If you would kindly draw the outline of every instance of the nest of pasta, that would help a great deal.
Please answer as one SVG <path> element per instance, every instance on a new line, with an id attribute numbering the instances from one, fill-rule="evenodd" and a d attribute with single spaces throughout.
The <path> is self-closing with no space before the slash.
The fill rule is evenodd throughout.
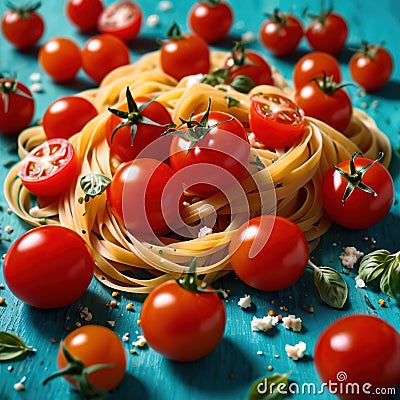
<path id="1" fill-rule="evenodd" d="M 224 249 L 228 246 L 233 232 L 232 225 L 225 223 L 229 209 L 226 197 L 218 193 L 207 198 L 191 197 L 184 208 L 182 217 L 186 224 L 195 224 L 201 220 L 205 205 L 211 205 L 218 217 L 212 232 L 202 237 L 183 240 L 172 235 L 160 238 L 160 242 L 156 244 L 143 241 L 131 234 L 110 212 L 105 193 L 86 202 L 78 180 L 63 197 L 43 208 L 38 208 L 30 193 L 22 184 L 18 176 L 19 163 L 10 170 L 5 182 L 5 196 L 12 210 L 21 218 L 33 226 L 45 224 L 60 224 L 70 228 L 81 234 L 92 250 L 96 264 L 95 276 L 104 284 L 114 289 L 127 292 L 146 293 L 162 282 L 187 270 L 190 261 L 194 256 L 199 260 L 197 272 L 209 283 L 231 270 L 229 255 Z M 379 152 L 383 151 L 385 156 L 382 162 L 386 167 L 390 163 L 391 151 L 388 139 L 377 127 L 374 121 L 361 110 L 354 109 L 352 120 L 344 135 L 319 120 L 306 117 L 305 132 L 300 142 L 284 151 L 262 149 L 252 142 L 251 157 L 258 159 L 265 168 L 255 171 L 258 179 L 271 179 L 275 188 L 276 213 L 296 223 L 304 233 L 311 247 L 315 247 L 319 239 L 329 228 L 331 222 L 324 212 L 319 196 L 321 176 L 330 166 L 350 157 L 355 151 L 361 151 L 365 157 L 376 158 Z M 240 93 L 229 87 L 220 88 L 201 83 L 188 85 L 188 77 L 178 82 L 161 70 L 159 62 L 159 51 L 145 55 L 134 64 L 118 68 L 107 76 L 98 88 L 78 93 L 93 103 L 99 112 L 98 116 L 92 120 L 77 134 L 69 138 L 81 163 L 80 177 L 92 172 L 102 174 L 112 179 L 119 162 L 111 157 L 105 134 L 105 124 L 109 114 L 108 107 L 117 107 L 125 101 L 125 90 L 128 85 L 133 97 L 148 96 L 154 98 L 168 109 L 174 122 L 179 123 L 179 118 L 187 119 L 207 108 L 208 102 L 212 98 L 212 109 L 227 112 L 249 127 L 250 96 L 254 93 L 279 93 L 291 98 L 292 90 L 277 70 L 273 72 L 274 86 L 257 86 L 246 94 Z M 19 152 L 21 159 L 34 147 L 44 141 L 46 137 L 41 125 L 23 131 L 18 138 Z M 246 194 L 252 216 L 258 214 L 257 189 L 253 179 L 245 179 L 241 184 Z M 213 68 L 222 65 L 227 53 L 213 51 L 211 55 Z M 227 93 L 238 101 L 231 107 L 226 100 Z"/>

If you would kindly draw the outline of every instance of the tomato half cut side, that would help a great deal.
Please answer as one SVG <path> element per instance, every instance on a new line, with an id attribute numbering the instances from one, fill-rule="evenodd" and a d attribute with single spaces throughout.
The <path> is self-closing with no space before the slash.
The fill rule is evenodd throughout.
<path id="1" fill-rule="evenodd" d="M 78 161 L 72 145 L 68 140 L 61 138 L 54 138 L 46 141 L 33 149 L 23 160 L 19 172 L 19 176 L 24 186 L 32 193 L 38 196 L 49 198 L 58 196 L 67 190 L 76 178 L 79 172 Z"/>
<path id="2" fill-rule="evenodd" d="M 304 130 L 304 113 L 302 109 L 297 106 L 294 102 L 282 95 L 269 93 L 269 94 L 260 93 L 251 96 L 250 116 L 249 120 L 251 129 L 259 142 L 269 148 L 284 148 L 287 146 L 292 146 L 302 137 Z"/>

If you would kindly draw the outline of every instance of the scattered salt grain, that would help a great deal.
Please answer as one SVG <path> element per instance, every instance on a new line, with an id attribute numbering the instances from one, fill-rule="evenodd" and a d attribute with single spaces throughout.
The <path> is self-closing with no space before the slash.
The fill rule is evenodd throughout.
<path id="1" fill-rule="evenodd" d="M 91 312 L 89 310 L 86 306 L 82 308 L 80 312 L 80 317 L 86 321 L 86 322 L 90 322 L 92 320 L 93 316 Z"/>
<path id="2" fill-rule="evenodd" d="M 132 342 L 132 345 L 136 347 L 142 347 L 146 345 L 147 343 L 147 342 L 144 336 L 140 335 L 138 335 L 136 341 Z"/>
<path id="3" fill-rule="evenodd" d="M 364 283 L 363 278 L 362 280 L 358 274 L 354 279 L 355 279 L 355 287 L 358 288 L 365 288 L 366 286 L 365 281 Z"/>

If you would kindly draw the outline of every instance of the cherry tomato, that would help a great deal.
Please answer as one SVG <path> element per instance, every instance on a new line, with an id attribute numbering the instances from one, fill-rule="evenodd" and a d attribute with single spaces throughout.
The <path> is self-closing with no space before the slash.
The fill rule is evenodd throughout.
<path id="1" fill-rule="evenodd" d="M 53 225 L 46 225 L 29 230 L 14 242 L 6 254 L 4 262 L 4 277 L 7 285 L 14 295 L 26 303 L 38 308 L 54 308 L 63 307 L 76 301 L 82 296 L 88 287 L 93 275 L 95 266 L 93 257 L 84 239 L 76 232 L 66 227 Z"/>
<path id="2" fill-rule="evenodd" d="M 95 31 L 99 17 L 104 8 L 102 0 L 67 0 L 66 7 L 66 14 L 71 23 L 75 25 L 81 32 L 88 32 Z"/>
<path id="3" fill-rule="evenodd" d="M 72 145 L 68 140 L 61 138 L 54 138 L 46 141 L 33 149 L 23 160 L 19 171 L 19 175 L 24 186 L 33 194 L 47 198 L 54 198 L 65 192 L 75 180 L 79 172 L 78 160 L 76 156 Z"/>
<path id="4" fill-rule="evenodd" d="M 300 58 L 295 64 L 293 72 L 293 83 L 295 88 L 299 88 L 311 82 L 315 78 L 325 76 L 331 76 L 334 82 L 339 83 L 342 81 L 342 75 L 340 66 L 336 58 L 328 53 L 315 51 L 307 54 Z"/>
<path id="5" fill-rule="evenodd" d="M 348 33 L 348 26 L 344 17 L 339 14 L 335 13 L 330 10 L 321 10 L 321 14 L 312 17 L 313 19 L 306 29 L 305 34 L 306 39 L 310 46 L 315 50 L 326 52 L 333 55 L 338 55 L 343 48 L 347 39 Z"/>
<path id="6" fill-rule="evenodd" d="M 19 132 L 28 127 L 32 120 L 34 114 L 35 104 L 31 91 L 22 83 L 12 78 L 4 78 L 0 76 L 0 133 L 6 136 L 13 136 L 18 134 Z"/>
<path id="7" fill-rule="evenodd" d="M 57 37 L 51 39 L 44 44 L 39 51 L 38 59 L 41 66 L 46 73 L 56 82 L 62 82 L 74 79 L 82 65 L 82 60 L 80 48 L 75 42 L 67 38 Z"/>
<path id="8" fill-rule="evenodd" d="M 98 20 L 98 28 L 101 33 L 111 34 L 117 37 L 124 42 L 128 42 L 136 38 L 140 30 L 142 22 L 142 11 L 139 5 L 132 1 L 120 1 L 111 5 L 102 12 Z"/>
<path id="9" fill-rule="evenodd" d="M 362 42 L 362 48 L 351 57 L 349 65 L 350 69 L 350 73 L 354 81 L 357 83 L 367 91 L 375 91 L 381 89 L 388 81 L 393 71 L 393 60 L 391 55 L 388 50 L 379 45 L 369 45 L 365 42 Z"/>
<path id="10" fill-rule="evenodd" d="M 272 71 L 270 66 L 264 59 L 264 58 L 255 52 L 250 50 L 245 50 L 244 45 L 238 42 L 234 47 L 229 57 L 225 61 L 225 66 L 228 70 L 230 75 L 229 83 L 235 80 L 239 76 L 243 75 L 251 79 L 255 85 L 273 85 Z"/>
<path id="11" fill-rule="evenodd" d="M 196 3 L 191 9 L 188 17 L 190 26 L 193 32 L 200 36 L 208 43 L 214 43 L 224 38 L 228 33 L 231 28 L 233 21 L 233 11 L 230 5 L 224 1 L 214 0 L 209 1 L 203 1 Z"/>
<path id="12" fill-rule="evenodd" d="M 112 113 L 107 120 L 106 125 L 106 133 L 107 141 L 110 147 L 111 153 L 117 155 L 123 162 L 135 159 L 149 144 L 158 139 L 172 121 L 171 117 L 167 109 L 160 103 L 154 100 L 148 103 L 150 99 L 145 97 L 139 97 L 134 100 L 131 99 L 131 112 L 127 102 L 118 111 L 118 115 Z M 127 122 L 122 126 L 117 128 L 124 120 Z M 123 118 L 120 118 L 121 112 L 125 113 Z M 128 94 L 128 103 L 130 98 Z"/>
<path id="13" fill-rule="evenodd" d="M 170 28 L 167 34 L 167 41 L 164 41 L 161 48 L 160 60 L 163 71 L 178 80 L 179 80 L 186 76 L 198 74 L 200 73 L 205 74 L 209 72 L 210 68 L 210 51 L 207 43 L 200 36 L 193 34 L 182 35 L 178 25 L 175 22 Z"/>
<path id="14" fill-rule="evenodd" d="M 66 358 L 62 346 L 65 346 L 70 355 L 79 359 L 83 364 L 83 368 L 89 368 L 98 365 L 104 364 L 109 366 L 97 370 L 81 377 L 88 382 L 91 387 L 103 391 L 109 391 L 117 387 L 121 382 L 125 374 L 127 363 L 126 350 L 120 338 L 112 331 L 108 328 L 98 325 L 86 325 L 78 328 L 69 333 L 60 345 L 57 358 L 58 370 L 62 370 L 71 366 L 71 364 Z M 67 373 L 64 377 L 70 384 L 80 389 L 84 395 L 93 395 L 93 391 L 91 390 L 85 392 L 85 388 L 79 387 L 79 381 Z M 82 376 L 82 368 L 79 364 L 75 373 Z"/>
<path id="15" fill-rule="evenodd" d="M 100 83 L 107 74 L 118 67 L 129 64 L 130 60 L 129 50 L 125 43 L 113 35 L 105 34 L 101 34 L 92 37 L 87 41 L 82 51 L 82 66 L 87 75 L 96 82 Z"/>
<path id="16" fill-rule="evenodd" d="M 232 267 L 239 278 L 248 285 L 260 290 L 273 291 L 289 287 L 293 284 L 303 275 L 309 259 L 309 249 L 307 241 L 303 233 L 296 224 L 283 217 L 268 215 L 264 215 L 252 219 L 244 224 L 233 234 L 229 249 Z"/>
<path id="17" fill-rule="evenodd" d="M 198 114 L 189 120 L 187 125 L 182 126 L 172 140 L 170 148 L 170 163 L 173 169 L 180 172 L 183 181 L 190 192 L 202 196 L 207 196 L 220 190 L 226 192 L 229 187 L 234 187 L 246 174 L 249 159 L 250 147 L 246 131 L 242 124 L 235 118 L 228 114 L 220 111 L 208 111 Z M 192 121 L 202 122 L 195 132 L 196 140 L 192 140 L 188 126 L 192 124 Z M 181 131 L 187 132 L 182 135 Z"/>
<path id="18" fill-rule="evenodd" d="M 270 19 L 266 20 L 262 25 L 259 33 L 261 42 L 267 50 L 268 49 L 275 57 L 285 57 L 293 54 L 303 36 L 303 28 L 299 20 L 295 17 L 293 15 L 280 12 L 276 9 Z"/>
<path id="19" fill-rule="evenodd" d="M 76 96 L 66 96 L 58 99 L 51 103 L 50 105 L 46 110 L 43 117 L 43 128 L 48 139 L 55 138 L 62 138 L 67 139 L 78 132 L 92 119 L 99 114 L 93 104 L 88 100 L 82 97 Z"/>
<path id="20" fill-rule="evenodd" d="M 322 195 L 322 200 L 326 213 L 337 223 L 345 227 L 356 229 L 362 229 L 370 227 L 382 220 L 388 213 L 394 201 L 394 190 L 393 181 L 390 174 L 386 168 L 379 162 L 380 158 L 374 162 L 367 158 L 362 157 L 360 153 L 355 153 L 350 160 L 343 161 L 331 168 L 324 174 L 321 187 Z M 364 169 L 369 166 L 366 171 Z"/>
<path id="21" fill-rule="evenodd" d="M 359 400 L 385 397 L 377 394 L 385 393 L 384 389 L 393 388 L 400 384 L 400 336 L 396 329 L 387 322 L 378 317 L 370 315 L 350 315 L 333 322 L 326 328 L 319 337 L 314 349 L 314 362 L 318 373 L 322 381 L 326 383 L 339 398 L 349 400 Z"/>
<path id="22" fill-rule="evenodd" d="M 146 238 L 167 233 L 171 230 L 170 226 L 179 219 L 183 204 L 183 190 L 181 182 L 174 178 L 174 171 L 165 163 L 149 158 L 139 158 L 123 164 L 118 168 L 110 184 L 107 188 L 107 201 L 111 211 L 121 225 L 125 225 L 130 232 Z"/>
<path id="23" fill-rule="evenodd" d="M 215 349 L 221 340 L 225 329 L 226 317 L 224 304 L 216 293 L 195 290 L 198 282 L 194 276 L 191 287 L 173 280 L 165 282 L 153 290 L 144 301 L 140 317 L 143 334 L 149 345 L 156 351 L 170 359 L 177 361 L 193 361 L 205 356 Z M 191 278 L 187 275 L 186 280 Z"/>
<path id="24" fill-rule="evenodd" d="M 342 85 L 338 85 L 334 82 L 331 77 L 323 76 L 325 77 L 316 79 L 302 87 L 295 90 L 294 98 L 299 107 L 303 109 L 306 115 L 316 118 L 326 123 L 335 129 L 341 132 L 345 131 L 349 125 L 352 117 L 352 105 L 351 100 L 347 92 Z"/>
<path id="25" fill-rule="evenodd" d="M 40 1 L 31 5 L 16 7 L 9 4 L 9 10 L 4 13 L 2 17 L 1 24 L 2 33 L 7 40 L 19 50 L 26 50 L 32 48 L 39 40 L 42 36 L 45 28 L 45 25 L 42 16 L 36 12 L 40 5 Z"/>
<path id="26" fill-rule="evenodd" d="M 294 103 L 289 99 L 283 96 L 276 94 L 261 94 L 252 95 L 249 118 L 250 127 L 259 142 L 269 148 L 282 148 L 293 145 L 302 137 L 304 130 L 304 112 Z"/>

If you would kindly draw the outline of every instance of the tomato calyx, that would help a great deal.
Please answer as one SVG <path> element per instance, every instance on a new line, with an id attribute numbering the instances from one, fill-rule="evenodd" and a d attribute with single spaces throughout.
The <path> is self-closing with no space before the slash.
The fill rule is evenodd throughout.
<path id="1" fill-rule="evenodd" d="M 334 81 L 334 79 L 333 75 L 327 76 L 324 71 L 323 76 L 319 76 L 312 79 L 322 91 L 326 94 L 331 95 L 333 94 L 344 87 L 352 85 L 351 83 L 341 83 L 339 84 Z"/>
<path id="2" fill-rule="evenodd" d="M 6 2 L 6 7 L 13 12 L 17 13 L 20 17 L 25 19 L 27 18 L 41 6 L 41 2 L 38 1 L 31 4 L 21 5 L 23 6 L 17 6 L 10 2 Z"/>
<path id="3" fill-rule="evenodd" d="M 180 40 L 184 39 L 185 36 L 183 35 L 179 26 L 175 20 L 170 27 L 167 32 L 167 39 L 170 40 Z"/>
<path id="4" fill-rule="evenodd" d="M 204 4 L 205 4 L 211 7 L 215 7 L 222 2 L 220 1 L 222 0 L 201 0 L 201 3 Z"/>
<path id="5" fill-rule="evenodd" d="M 123 121 L 115 127 L 111 135 L 111 143 L 114 137 L 118 130 L 126 126 L 130 126 L 131 138 L 133 144 L 137 131 L 138 125 L 139 123 L 144 124 L 151 125 L 159 127 L 167 127 L 166 125 L 162 125 L 146 117 L 142 114 L 143 110 L 151 103 L 155 100 L 153 99 L 149 100 L 138 107 L 132 96 L 128 85 L 126 89 L 126 96 L 128 108 L 128 111 L 118 110 L 119 109 L 107 108 L 111 113 L 123 119 Z"/>
<path id="6" fill-rule="evenodd" d="M 41 384 L 46 385 L 51 380 L 57 377 L 69 375 L 74 379 L 82 395 L 88 398 L 95 394 L 103 398 L 108 394 L 106 392 L 95 387 L 89 382 L 88 375 L 99 370 L 109 368 L 115 368 L 115 364 L 96 364 L 85 367 L 81 359 L 72 355 L 68 350 L 64 342 L 62 342 L 61 346 L 64 356 L 68 363 L 66 367 L 54 373 L 45 379 Z"/>
<path id="7" fill-rule="evenodd" d="M 18 88 L 18 82 L 15 76 L 9 77 L 11 78 L 7 78 L 2 74 L 0 74 L 0 94 L 2 98 L 3 102 L 3 108 L 5 113 L 7 113 L 9 105 L 9 95 L 13 94 L 24 97 L 28 99 L 34 99 L 30 95 Z"/>
<path id="8" fill-rule="evenodd" d="M 361 42 L 361 46 L 356 52 L 370 58 L 371 59 L 375 59 L 379 50 L 379 49 L 383 48 L 384 43 L 383 42 L 379 45 L 369 45 L 368 41 L 362 40 Z"/>
<path id="9" fill-rule="evenodd" d="M 361 168 L 357 169 L 354 163 L 355 158 L 363 155 L 359 152 L 355 152 L 352 156 L 349 163 L 350 174 L 334 165 L 334 167 L 347 182 L 346 188 L 342 198 L 342 204 L 344 205 L 346 201 L 356 188 L 358 188 L 367 193 L 371 194 L 375 197 L 379 196 L 371 187 L 362 182 L 362 179 L 367 170 L 382 159 L 384 155 L 383 151 L 379 153 L 378 158 Z"/>
<path id="10" fill-rule="evenodd" d="M 200 82 L 203 83 L 208 84 L 214 87 L 219 85 L 223 85 L 228 83 L 230 77 L 230 73 L 229 69 L 225 68 L 220 68 L 215 70 L 208 74 L 205 74 Z M 245 75 L 236 75 L 232 81 L 229 85 L 234 89 L 242 93 L 247 93 L 256 86 L 255 82 L 249 77 Z"/>
<path id="11" fill-rule="evenodd" d="M 333 11 L 333 7 L 332 3 L 326 10 L 324 7 L 324 3 L 325 2 L 321 1 L 321 7 L 320 12 L 319 14 L 315 14 L 309 13 L 307 9 L 305 9 L 304 14 L 306 16 L 313 20 L 317 21 L 322 25 L 324 25 L 328 17 Z"/>
<path id="12" fill-rule="evenodd" d="M 287 23 L 287 13 L 280 12 L 278 8 L 275 8 L 272 14 L 270 13 L 268 13 L 264 14 L 274 22 L 279 25 L 279 27 L 285 26 Z"/>

